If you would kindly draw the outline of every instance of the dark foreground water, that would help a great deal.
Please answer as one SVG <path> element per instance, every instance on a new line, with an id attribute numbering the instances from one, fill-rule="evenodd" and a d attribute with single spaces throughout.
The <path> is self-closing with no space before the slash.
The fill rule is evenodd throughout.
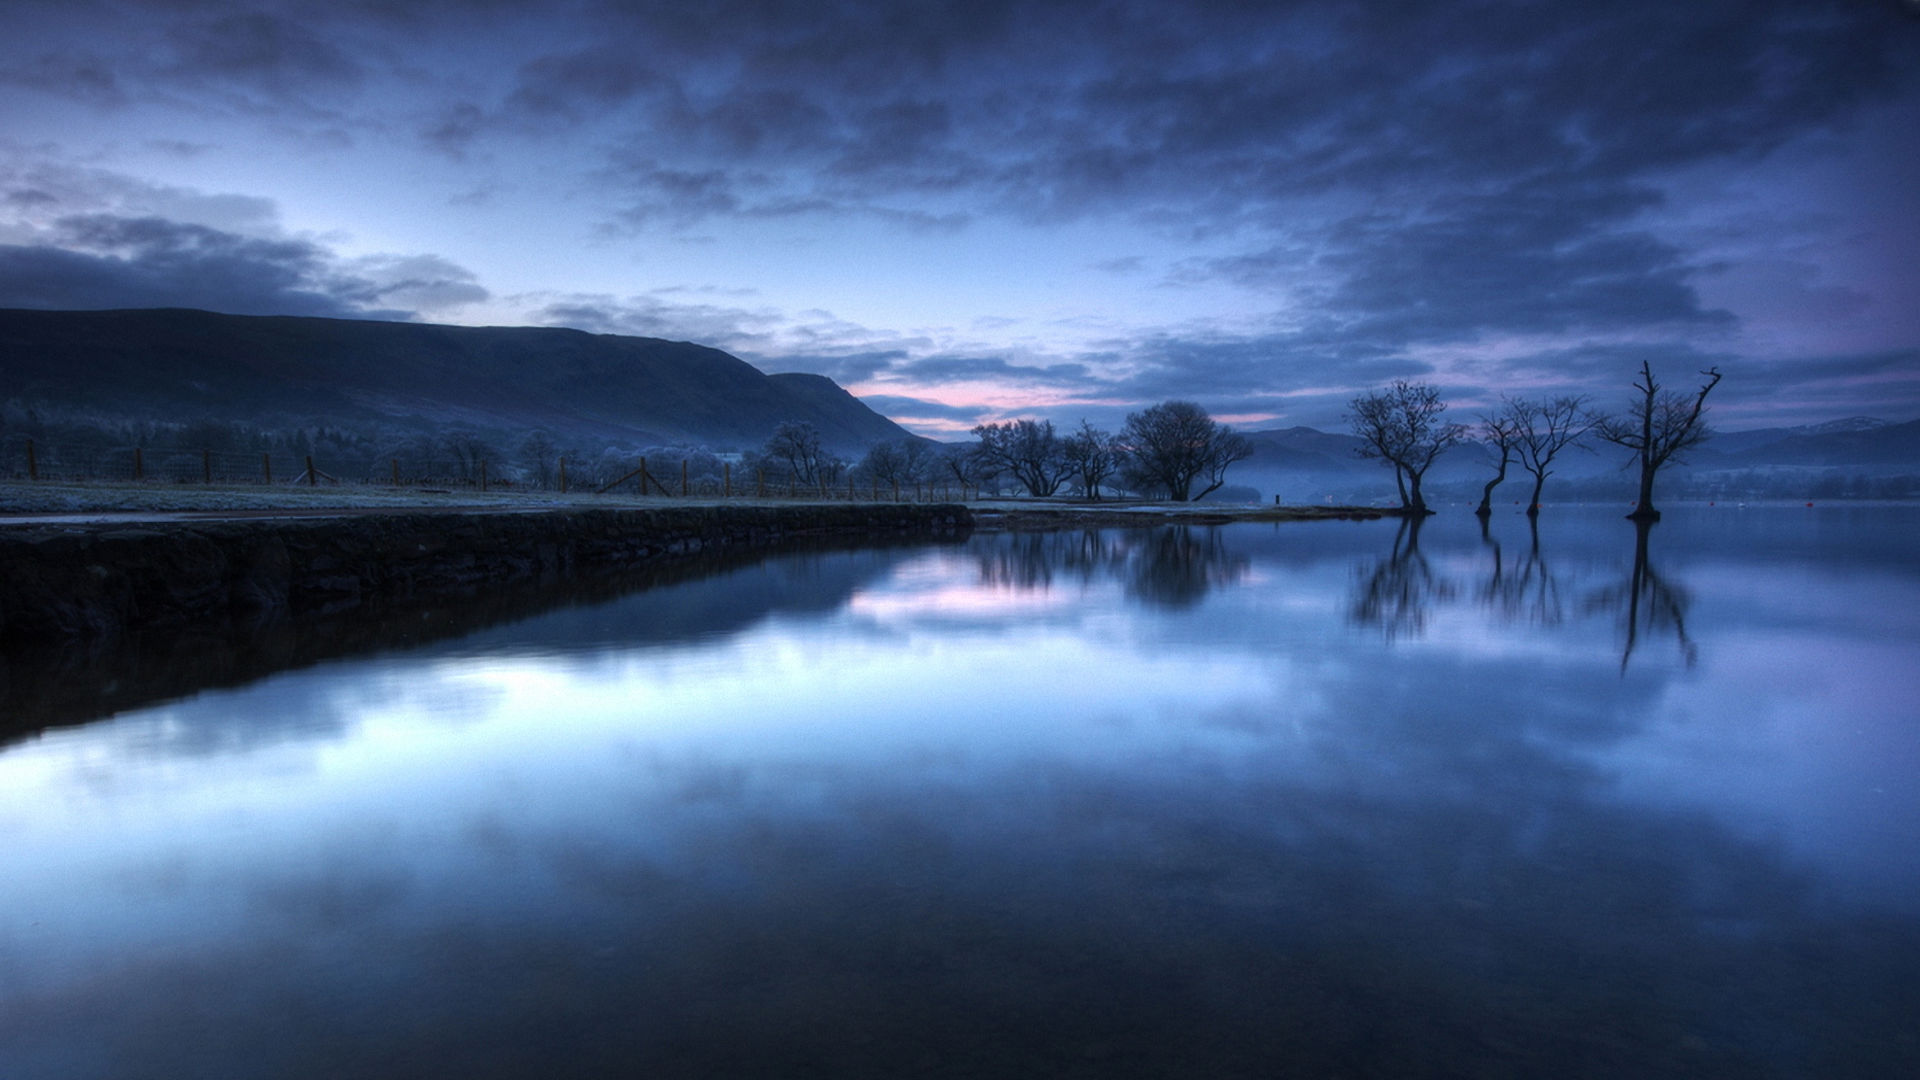
<path id="1" fill-rule="evenodd" d="M 1412 533 L 1395 521 L 979 537 L 962 546 L 796 556 L 531 618 L 452 642 L 309 667 L 0 747 L 0 1077 L 640 1076 L 1891 1077 L 1920 1075 L 1920 518 L 1913 508 L 1676 508 L 1641 546 L 1618 510 L 1551 509 L 1536 538 L 1516 515 L 1480 528 L 1458 509 Z"/>

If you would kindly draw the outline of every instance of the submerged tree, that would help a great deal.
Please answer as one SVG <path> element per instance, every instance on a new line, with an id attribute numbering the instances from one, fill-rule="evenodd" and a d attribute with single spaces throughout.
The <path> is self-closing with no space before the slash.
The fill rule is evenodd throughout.
<path id="1" fill-rule="evenodd" d="M 1118 441 L 1125 456 L 1125 470 L 1128 483 L 1137 489 L 1162 489 L 1172 501 L 1182 502 L 1201 499 L 1224 484 L 1225 471 L 1233 464 L 1252 455 L 1253 445 L 1229 426 L 1215 422 L 1196 402 L 1168 401 L 1129 415 Z"/>
<path id="2" fill-rule="evenodd" d="M 1515 447 L 1520 463 L 1535 479 L 1526 514 L 1536 518 L 1540 511 L 1540 495 L 1555 457 L 1567 447 L 1576 445 L 1600 424 L 1601 418 L 1586 407 L 1586 398 L 1582 395 L 1565 395 L 1542 402 L 1518 398 L 1507 402 L 1503 411 L 1514 427 Z"/>
<path id="3" fill-rule="evenodd" d="M 1636 505 L 1628 517 L 1640 521 L 1658 521 L 1662 515 L 1653 505 L 1653 487 L 1658 471 L 1680 459 L 1680 455 L 1709 436 L 1711 432 L 1702 419 L 1705 399 L 1723 377 L 1715 366 L 1701 373 L 1707 380 L 1693 396 L 1674 391 L 1664 391 L 1651 374 L 1650 365 L 1643 360 L 1641 378 L 1633 387 L 1639 392 L 1626 414 L 1601 418 L 1594 431 L 1603 439 L 1632 451 L 1639 468 L 1639 491 Z"/>
<path id="4" fill-rule="evenodd" d="M 1514 439 L 1515 431 L 1511 420 L 1503 411 L 1481 419 L 1481 437 L 1501 453 L 1496 475 L 1484 485 L 1482 498 L 1475 512 L 1482 519 L 1483 531 L 1485 526 L 1485 519 L 1491 516 L 1491 496 L 1496 487 L 1503 483 L 1513 458 Z"/>
<path id="5" fill-rule="evenodd" d="M 1433 385 L 1397 380 L 1387 389 L 1355 397 L 1347 406 L 1353 432 L 1364 442 L 1357 452 L 1363 457 L 1378 459 L 1393 465 L 1404 510 L 1416 514 L 1430 514 L 1421 491 L 1421 482 L 1428 469 L 1443 452 L 1460 442 L 1468 431 L 1467 425 L 1442 421 L 1440 417 L 1447 407 Z"/>

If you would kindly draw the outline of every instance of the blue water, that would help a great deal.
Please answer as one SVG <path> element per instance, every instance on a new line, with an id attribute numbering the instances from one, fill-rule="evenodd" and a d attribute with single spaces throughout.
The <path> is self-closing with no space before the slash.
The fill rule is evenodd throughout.
<path id="1" fill-rule="evenodd" d="M 1920 515 L 1913 507 L 1672 507 L 1641 548 L 1619 509 L 1550 508 L 1540 524 L 1447 513 L 1414 530 L 1390 521 L 976 536 L 965 544 L 785 557 L 404 651 L 334 661 L 28 738 L 0 749 L 0 1077 L 586 1076 L 1240 1076 L 1893 1077 L 1920 1073 Z"/>

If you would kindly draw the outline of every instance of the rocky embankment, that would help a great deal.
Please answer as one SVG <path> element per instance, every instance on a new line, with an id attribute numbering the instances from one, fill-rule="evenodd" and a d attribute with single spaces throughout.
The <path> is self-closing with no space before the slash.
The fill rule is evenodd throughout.
<path id="1" fill-rule="evenodd" d="M 0 529 L 0 646 L 112 638 L 133 631 L 202 624 L 262 621 L 283 613 L 335 612 L 382 600 L 428 600 L 466 595 L 497 585 L 552 580 L 725 551 L 774 546 L 791 539 L 824 535 L 952 536 L 972 529 L 969 510 L 955 505 L 811 504 L 802 506 L 707 506 L 485 514 L 389 514 L 329 518 L 22 526 Z"/>

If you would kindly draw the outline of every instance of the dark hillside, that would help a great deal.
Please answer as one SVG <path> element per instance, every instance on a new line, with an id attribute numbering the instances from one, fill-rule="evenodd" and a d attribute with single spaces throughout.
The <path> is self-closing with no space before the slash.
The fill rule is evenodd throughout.
<path id="1" fill-rule="evenodd" d="M 822 376 L 770 376 L 725 352 L 695 344 L 549 328 L 488 328 L 297 317 L 230 316 L 191 310 L 159 309 L 86 312 L 0 310 L 0 399 L 113 419 L 185 422 L 208 419 L 256 424 L 465 424 L 503 430 L 545 428 L 579 437 L 746 448 L 759 445 L 779 422 L 812 422 L 830 446 L 849 450 L 907 434 Z"/>

